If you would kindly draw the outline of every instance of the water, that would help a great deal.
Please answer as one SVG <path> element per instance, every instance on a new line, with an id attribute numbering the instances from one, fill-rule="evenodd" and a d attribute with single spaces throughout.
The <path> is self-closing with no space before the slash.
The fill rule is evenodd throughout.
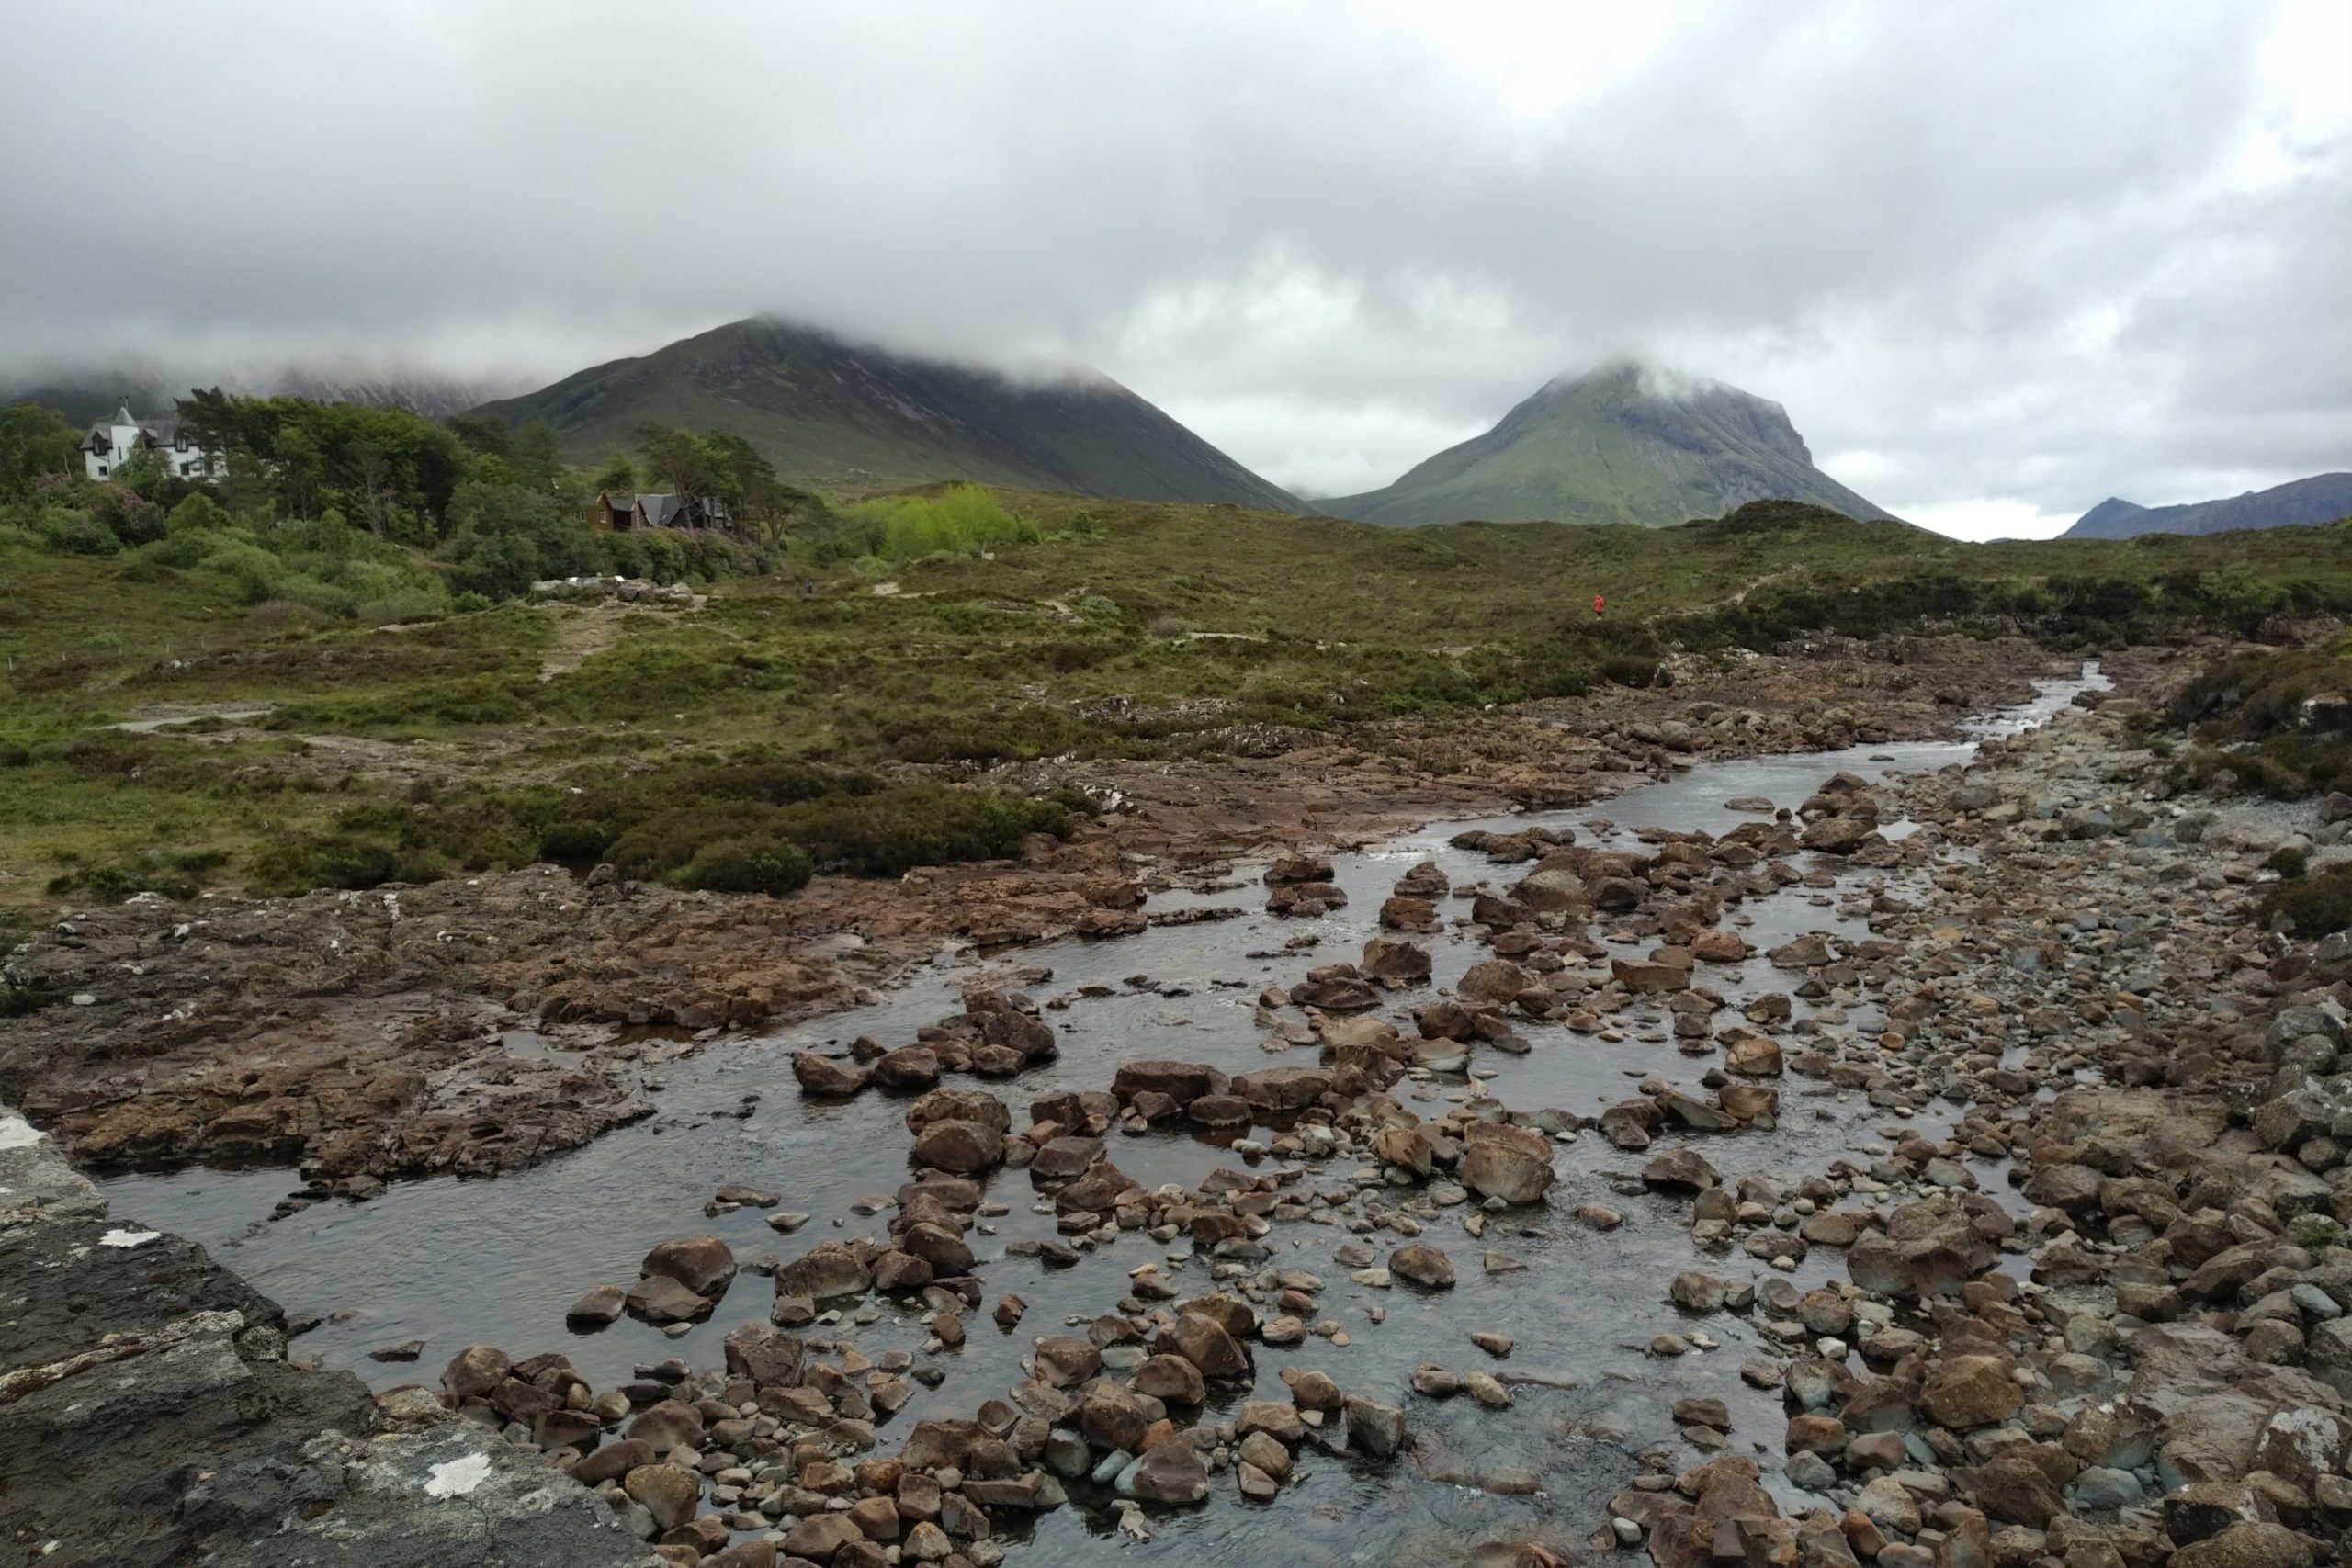
<path id="1" fill-rule="evenodd" d="M 1752 818 L 1724 802 L 1758 795 L 1792 807 L 1839 768 L 1873 777 L 1966 761 L 1973 739 L 1713 763 L 1582 809 L 1438 825 L 1334 862 L 1350 904 L 1317 920 L 1263 915 L 1260 886 L 1154 901 L 1241 904 L 1248 915 L 1102 942 L 1058 941 L 996 958 L 943 958 L 881 1002 L 761 1038 L 727 1038 L 646 1073 L 659 1114 L 540 1167 L 492 1180 L 406 1181 L 368 1203 L 321 1202 L 275 1223 L 265 1217 L 299 1182 L 282 1168 L 117 1175 L 99 1183 L 121 1220 L 194 1235 L 291 1312 L 329 1316 L 297 1349 L 381 1385 L 424 1381 L 462 1344 L 490 1341 L 517 1354 L 560 1348 L 599 1389 L 669 1355 L 716 1365 L 726 1330 L 766 1313 L 769 1282 L 745 1271 L 710 1320 L 677 1341 L 628 1318 L 592 1334 L 566 1330 L 564 1309 L 594 1284 L 629 1283 L 645 1251 L 673 1235 L 718 1233 L 744 1258 L 794 1256 L 825 1235 L 887 1235 L 887 1212 L 860 1218 L 856 1200 L 891 1192 L 908 1176 L 904 1100 L 874 1091 L 842 1104 L 802 1100 L 789 1055 L 867 1035 L 890 1046 L 958 1008 L 958 986 L 979 969 L 1049 968 L 1028 990 L 1041 999 L 1102 984 L 1115 992 L 1048 1012 L 1061 1056 L 991 1088 L 1023 1122 L 1030 1100 L 1065 1089 L 1106 1089 L 1118 1063 L 1148 1056 L 1208 1061 L 1231 1073 L 1314 1059 L 1312 1046 L 1269 1054 L 1251 1013 L 1261 989 L 1359 953 L 1391 884 L 1412 863 L 1434 858 L 1458 887 L 1523 874 L 1446 842 L 1465 827 L 1574 826 L 1582 841 L 1630 845 L 1642 826 L 1721 832 Z M 1331 1253 L 1353 1235 L 1336 1225 L 1277 1224 L 1277 1263 L 1324 1276 L 1323 1314 L 1340 1320 L 1352 1343 L 1259 1350 L 1258 1395 L 1281 1398 L 1286 1360 L 1405 1404 L 1439 1478 L 1301 1453 L 1305 1479 L 1270 1505 L 1236 1506 L 1227 1478 L 1209 1507 L 1152 1520 L 1156 1540 L 1129 1549 L 1166 1562 L 1218 1562 L 1263 1556 L 1263 1527 L 1284 1530 L 1286 1559 L 1329 1563 L 1458 1559 L 1463 1541 L 1526 1532 L 1562 1541 L 1589 1534 L 1643 1444 L 1675 1438 L 1668 1409 L 1682 1394 L 1718 1396 L 1732 1405 L 1735 1445 L 1779 1450 L 1778 1397 L 1747 1389 L 1736 1369 L 1759 1341 L 1745 1320 L 1724 1314 L 1699 1325 L 1722 1348 L 1667 1360 L 1645 1353 L 1653 1334 L 1679 1325 L 1666 1283 L 1689 1266 L 1744 1280 L 1768 1272 L 1742 1253 L 1707 1257 L 1692 1247 L 1676 1202 L 1611 1189 L 1643 1162 L 1590 1134 L 1560 1152 L 1549 1204 L 1494 1217 L 1482 1242 L 1447 1210 L 1426 1235 L 1455 1258 L 1459 1285 L 1438 1295 L 1355 1287 Z M 989 1298 L 1017 1291 L 1031 1310 L 1010 1334 L 972 1314 L 967 1345 L 939 1358 L 948 1375 L 885 1427 L 885 1440 L 926 1415 L 964 1415 L 1016 1382 L 1032 1337 L 1114 1309 L 1128 1269 L 1159 1258 L 1191 1292 L 1210 1288 L 1206 1270 L 1132 1233 L 1066 1270 L 1003 1253 L 1005 1243 L 1056 1234 L 1024 1172 L 1002 1171 L 988 1190 L 1012 1210 L 972 1241 Z M 1616 1043 L 1526 1022 L 1527 1055 L 1473 1046 L 1470 1067 L 1510 1107 L 1596 1113 L 1652 1074 L 1693 1089 L 1712 1061 L 1679 1054 L 1662 1007 L 1615 1014 Z M 1851 1095 L 1788 1077 L 1777 1131 L 1661 1136 L 1659 1148 L 1690 1141 L 1732 1182 L 1747 1172 L 1797 1177 L 1881 1137 L 1894 1120 Z M 1758 951 L 1808 931 L 1863 931 L 1836 907 L 1877 889 L 1915 892 L 1926 872 L 1842 867 L 1835 890 L 1794 886 L 1737 907 L 1729 918 Z M 1111 1139 L 1111 1157 L 1145 1185 L 1196 1181 L 1235 1156 L 1208 1136 L 1169 1132 Z M 1420 1360 L 1521 1379 L 1508 1412 L 1412 1397 L 1407 1378 Z M 1041 1517 L 1026 1562 L 1091 1562 L 1106 1516 L 1077 1506 Z M 795 1236 L 775 1235 L 754 1208 L 706 1219 L 701 1205 L 728 1180 L 770 1189 L 813 1219 Z M 1974 736 L 2007 735 L 2042 721 L 2099 676 L 2095 666 L 1974 727 Z M 879 1320 L 840 1331 L 869 1354 L 922 1345 L 924 1327 L 880 1302 Z M 1738 1003 L 1790 983 L 1759 959 L 1700 976 Z M 1444 986 L 1487 950 L 1450 933 L 1424 938 Z M 1427 1116 L 1471 1087 L 1460 1077 L 1398 1088 Z M 1532 1470 L 1542 1492 L 1507 1496 L 1461 1481 Z M 427 1342 L 415 1366 L 372 1362 L 368 1349 L 415 1337 Z M 1593 1234 L 1572 1213 L 1596 1200 L 1626 1215 L 1618 1231 Z M 1518 1340 L 1508 1361 L 1493 1362 L 1466 1336 L 1498 1328 Z M 1793 1276 L 1801 1287 L 1840 1272 L 1838 1255 L 1820 1250 Z M 1345 1185 L 1356 1162 L 1340 1159 L 1301 1179 L 1313 1187 Z M 1489 1277 L 1479 1259 L 1489 1247 L 1526 1264 L 1526 1271 Z M 1860 1006 L 1835 1028 L 1867 1031 L 1877 1018 Z M 1429 991 L 1397 993 L 1396 1016 Z M 545 1049 L 520 1032 L 509 1050 Z"/>

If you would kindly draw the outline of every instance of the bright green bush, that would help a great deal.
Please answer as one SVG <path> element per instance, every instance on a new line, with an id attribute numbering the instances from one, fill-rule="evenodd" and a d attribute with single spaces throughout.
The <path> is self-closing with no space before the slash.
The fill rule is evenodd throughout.
<path id="1" fill-rule="evenodd" d="M 970 554 L 988 546 L 1035 541 L 1043 536 L 1035 522 L 1009 513 L 991 491 L 975 484 L 951 484 L 933 493 L 882 497 L 853 508 L 842 526 L 863 553 L 899 562 L 936 554 Z"/>

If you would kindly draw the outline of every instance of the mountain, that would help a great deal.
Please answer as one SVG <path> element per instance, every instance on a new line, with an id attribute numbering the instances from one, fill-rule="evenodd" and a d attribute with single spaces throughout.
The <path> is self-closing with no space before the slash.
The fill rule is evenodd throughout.
<path id="1" fill-rule="evenodd" d="M 2352 515 L 2352 472 L 2335 472 L 2312 477 L 2227 499 L 2150 508 L 2112 497 L 2086 513 L 2061 537 L 2122 538 L 2154 532 L 2202 535 L 2233 531 L 2324 525 Z"/>
<path id="2" fill-rule="evenodd" d="M 483 405 L 513 424 L 541 416 L 554 423 L 566 457 L 586 463 L 633 446 L 633 432 L 642 423 L 739 433 L 775 464 L 784 479 L 812 487 L 865 489 L 946 479 L 1143 500 L 1222 502 L 1298 513 L 1313 509 L 1234 461 L 1127 389 L 1091 371 L 1032 381 L 974 366 L 901 355 L 791 322 L 748 319 L 681 341 L 645 356 L 594 367 L 537 392 Z"/>
<path id="3" fill-rule="evenodd" d="M 1815 503 L 1862 520 L 1891 515 L 1819 471 L 1781 405 L 1719 383 L 1696 381 L 1627 360 L 1615 360 L 1578 378 L 1556 379 L 1518 405 L 1487 433 L 1431 457 L 1384 489 L 1318 503 L 1339 515 L 1381 524 L 1415 525 L 1476 519 L 1498 522 L 1546 520 L 1664 525 L 1723 514 L 1751 500 L 1788 500 Z"/>
<path id="4" fill-rule="evenodd" d="M 224 373 L 216 368 L 184 368 L 176 373 L 153 367 L 118 368 L 59 370 L 0 382 L 0 405 L 29 400 L 51 408 L 74 424 L 85 424 L 113 412 L 126 398 L 141 415 L 165 413 L 193 388 L 219 386 L 235 393 L 255 396 L 286 395 L 403 409 L 435 419 L 463 412 L 512 389 L 513 382 L 458 378 L 386 371 L 331 371 L 289 367 L 263 372 Z"/>

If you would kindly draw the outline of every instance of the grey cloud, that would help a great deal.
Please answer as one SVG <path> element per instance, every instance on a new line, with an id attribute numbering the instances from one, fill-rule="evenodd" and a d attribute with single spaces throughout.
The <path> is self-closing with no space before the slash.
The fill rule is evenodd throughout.
<path id="1" fill-rule="evenodd" d="M 553 374 L 760 310 L 814 319 L 893 344 L 994 361 L 1062 355 L 1098 364 L 1272 478 L 1323 493 L 1380 483 L 1560 373 L 1630 350 L 1778 399 L 1841 477 L 1898 511 L 1995 498 L 2070 513 L 2116 490 L 2154 503 L 2352 463 L 2352 321 L 2339 307 L 2352 233 L 2344 119 L 2292 143 L 2259 185 L 2232 176 L 2239 150 L 2277 118 L 2263 53 L 2272 17 L 2251 5 L 1690 6 L 1635 64 L 1549 111 L 1527 112 L 1419 24 L 1341 6 L 642 6 L 593 3 L 215 6 L 94 39 L 76 8 L 13 4 L 0 73 L 0 366 L 142 355 L 218 363 L 337 358 Z"/>

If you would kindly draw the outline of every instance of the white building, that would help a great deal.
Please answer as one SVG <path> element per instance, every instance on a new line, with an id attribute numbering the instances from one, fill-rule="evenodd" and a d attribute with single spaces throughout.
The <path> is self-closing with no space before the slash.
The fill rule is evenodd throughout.
<path id="1" fill-rule="evenodd" d="M 119 467 L 142 447 L 156 452 L 166 472 L 175 478 L 201 479 L 216 478 L 226 469 L 220 452 L 198 446 L 175 415 L 143 420 L 133 415 L 126 400 L 113 415 L 95 422 L 81 443 L 89 479 L 107 480 Z"/>

